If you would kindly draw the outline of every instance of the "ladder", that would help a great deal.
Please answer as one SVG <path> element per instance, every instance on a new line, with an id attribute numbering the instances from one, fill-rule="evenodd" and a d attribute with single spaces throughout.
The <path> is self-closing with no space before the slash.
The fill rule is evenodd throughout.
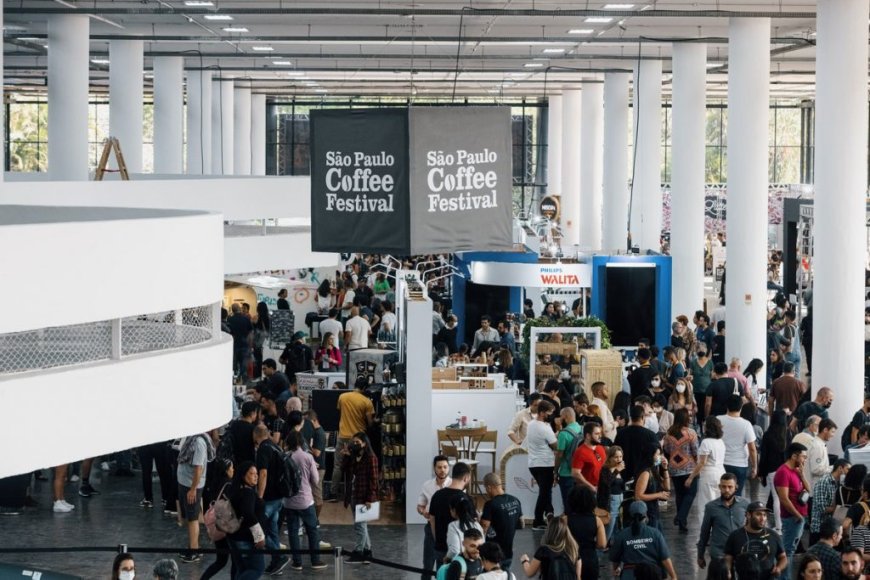
<path id="1" fill-rule="evenodd" d="M 119 140 L 115 137 L 108 137 L 104 143 L 100 159 L 96 168 L 94 179 L 96 181 L 102 181 L 106 172 L 112 173 L 119 172 L 122 180 L 129 180 L 129 176 L 124 158 L 120 147 Z M 114 152 L 118 167 L 118 169 L 107 169 L 110 152 Z"/>

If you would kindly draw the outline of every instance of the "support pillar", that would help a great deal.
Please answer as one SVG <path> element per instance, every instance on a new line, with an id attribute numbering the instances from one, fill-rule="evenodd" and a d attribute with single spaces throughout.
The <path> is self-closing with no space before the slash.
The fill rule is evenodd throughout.
<path id="1" fill-rule="evenodd" d="M 48 172 L 52 180 L 87 181 L 89 176 L 88 104 L 89 86 L 89 18 L 85 15 L 58 15 L 50 16 L 48 22 L 48 39 L 49 43 L 48 58 Z"/>
<path id="2" fill-rule="evenodd" d="M 155 174 L 183 174 L 184 140 L 184 74 L 182 57 L 157 57 L 153 59 L 154 81 L 154 132 L 153 141 Z"/>
<path id="3" fill-rule="evenodd" d="M 580 172 L 581 154 L 581 118 L 582 100 L 581 91 L 574 89 L 564 90 L 563 99 L 562 161 L 561 226 L 563 237 L 561 244 L 562 248 L 566 255 L 572 251 L 572 247 L 580 244 L 580 188 L 581 176 Z"/>
<path id="4" fill-rule="evenodd" d="M 550 95 L 548 99 L 548 121 L 547 130 L 548 134 L 547 155 L 547 191 L 549 195 L 562 195 L 562 156 L 563 134 L 563 99 L 561 95 Z"/>
<path id="5" fill-rule="evenodd" d="M 187 74 L 187 158 L 186 173 L 193 175 L 210 175 L 212 162 L 211 158 L 212 142 L 212 72 L 208 71 L 190 70 Z"/>
<path id="6" fill-rule="evenodd" d="M 110 136 L 116 137 L 119 141 L 128 172 L 133 174 L 142 173 L 143 167 L 143 69 L 144 63 L 143 40 L 113 40 L 109 42 L 110 62 Z"/>
<path id="7" fill-rule="evenodd" d="M 213 80 L 212 87 L 213 94 L 212 101 L 212 174 L 217 175 L 232 175 L 234 170 L 234 81 L 230 79 L 219 79 Z"/>
<path id="8" fill-rule="evenodd" d="M 706 86 L 707 44 L 678 43 L 673 46 L 672 154 L 671 205 L 671 251 L 674 279 L 671 310 L 675 315 L 684 314 L 691 318 L 694 311 L 702 309 L 704 296 L 705 193 Z"/>
<path id="9" fill-rule="evenodd" d="M 251 94 L 251 174 L 254 175 L 266 175 L 266 170 L 266 94 Z"/>
<path id="10" fill-rule="evenodd" d="M 866 250 L 865 199 L 867 188 L 868 120 L 867 97 L 868 28 L 867 24 L 868 0 L 819 0 L 817 10 L 816 122 L 814 235 L 815 241 L 813 315 L 813 335 L 816 346 L 812 362 L 813 391 L 825 386 L 835 389 L 835 397 L 830 414 L 841 430 L 847 429 L 855 409 L 861 407 L 864 375 L 863 327 L 865 254 Z M 836 344 L 836 348 L 817 348 Z"/>
<path id="11" fill-rule="evenodd" d="M 629 194 L 628 179 L 629 83 L 631 75 L 627 73 L 605 73 L 603 94 L 604 104 L 603 173 L 604 208 L 603 231 L 603 249 L 610 251 L 627 250 L 628 214 Z"/>
<path id="12" fill-rule="evenodd" d="M 727 272 L 726 293 L 727 325 L 726 358 L 739 357 L 744 365 L 754 358 L 766 359 L 766 346 L 768 175 L 768 144 L 770 51 L 770 18 L 732 18 L 729 23 L 728 121 L 728 148 L 727 239 Z M 759 387 L 765 387 L 765 378 L 762 372 Z"/>
<path id="13" fill-rule="evenodd" d="M 603 166 L 603 85 L 599 83 L 586 83 L 583 88 L 581 114 L 581 125 L 583 129 L 581 136 L 581 148 L 582 154 L 580 166 L 581 176 L 581 190 L 580 203 L 581 211 L 580 244 L 583 249 L 597 250 L 601 249 L 602 234 Z"/>
<path id="14" fill-rule="evenodd" d="M 239 86 L 234 89 L 234 175 L 251 175 L 252 159 L 251 154 L 252 148 L 251 90 L 249 86 Z"/>
<path id="15" fill-rule="evenodd" d="M 631 224 L 632 244 L 640 247 L 641 251 L 650 250 L 659 252 L 661 247 L 662 200 L 661 187 L 662 138 L 661 105 L 662 62 L 658 60 L 643 60 L 635 67 L 634 86 L 634 133 L 635 139 L 633 189 L 631 204 Z"/>

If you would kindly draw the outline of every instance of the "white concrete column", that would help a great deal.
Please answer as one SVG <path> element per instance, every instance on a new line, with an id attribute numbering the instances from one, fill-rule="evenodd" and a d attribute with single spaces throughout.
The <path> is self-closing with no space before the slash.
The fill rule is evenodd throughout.
<path id="1" fill-rule="evenodd" d="M 581 193 L 580 200 L 581 212 L 580 243 L 583 248 L 594 250 L 601 249 L 602 236 L 603 164 L 603 85 L 599 83 L 586 83 L 583 88 L 581 114 L 581 125 L 583 129 L 581 135 Z"/>
<path id="2" fill-rule="evenodd" d="M 143 72 L 144 63 L 143 40 L 113 40 L 109 42 L 110 62 L 110 135 L 117 138 L 121 147 L 127 168 L 130 173 L 142 173 L 143 161 Z"/>
<path id="3" fill-rule="evenodd" d="M 580 243 L 580 187 L 581 177 L 580 173 L 581 153 L 581 120 L 582 98 L 581 91 L 576 89 L 564 90 L 563 97 L 562 166 L 561 213 L 561 226 L 563 237 L 561 244 L 567 255 L 571 247 Z"/>
<path id="4" fill-rule="evenodd" d="M 5 114 L 5 107 L 0 107 L 0 142 L 5 143 L 6 139 L 5 129 L 6 125 Z M 6 163 L 5 146 L 0 154 L 0 176 L 0 183 L 4 182 L 4 175 L 6 167 Z M 0 49 L 0 87 L 4 87 L 4 68 L 3 51 Z M 0 30 L 3 30 L 3 17 L 2 10 L 0 10 Z"/>
<path id="5" fill-rule="evenodd" d="M 766 291 L 768 192 L 768 143 L 770 51 L 770 20 L 766 18 L 733 18 L 729 24 L 728 127 L 727 258 L 726 302 L 728 339 L 726 343 L 726 358 L 739 357 L 745 365 L 753 358 L 766 359 Z M 760 386 L 764 386 L 764 376 L 762 372 Z"/>
<path id="6" fill-rule="evenodd" d="M 251 149 L 252 153 L 251 172 L 252 175 L 266 175 L 266 94 L 251 94 Z"/>
<path id="7" fill-rule="evenodd" d="M 631 75 L 627 73 L 606 73 L 603 87 L 604 109 L 603 167 L 603 189 L 604 193 L 603 214 L 603 249 L 610 251 L 625 250 L 627 246 L 628 208 L 629 189 L 628 184 L 629 169 L 628 146 L 629 116 L 629 83 Z"/>
<path id="8" fill-rule="evenodd" d="M 187 72 L 187 158 L 186 173 L 194 175 L 208 175 L 212 174 L 211 161 L 212 139 L 212 71 L 207 71 L 192 70 Z"/>
<path id="9" fill-rule="evenodd" d="M 868 112 L 867 108 L 868 58 L 868 0 L 819 0 L 817 21 L 815 199 L 814 218 L 815 258 L 813 331 L 816 347 L 813 358 L 813 391 L 827 385 L 835 390 L 835 398 L 830 414 L 841 430 L 846 429 L 855 410 L 862 405 L 863 357 L 864 262 L 866 249 L 865 198 L 867 187 L 867 154 Z M 825 344 L 837 348 L 818 348 Z"/>
<path id="10" fill-rule="evenodd" d="M 547 129 L 548 133 L 547 154 L 547 194 L 552 195 L 562 195 L 562 156 L 563 134 L 563 103 L 561 95 L 550 95 L 548 99 L 548 124 Z"/>
<path id="11" fill-rule="evenodd" d="M 183 57 L 157 57 L 153 59 L 154 82 L 154 133 L 154 174 L 183 174 L 184 138 L 184 80 Z"/>
<path id="12" fill-rule="evenodd" d="M 661 92 L 662 76 L 662 62 L 658 60 L 643 60 L 635 67 L 633 112 L 634 116 L 633 122 L 635 139 L 633 187 L 633 198 L 631 202 L 631 222 L 632 244 L 639 246 L 642 251 L 647 250 L 660 251 L 662 212 L 661 176 L 662 152 Z"/>
<path id="13" fill-rule="evenodd" d="M 251 115 L 251 90 L 249 86 L 239 86 L 234 89 L 234 175 L 251 175 L 252 120 Z"/>
<path id="14" fill-rule="evenodd" d="M 54 180 L 87 181 L 89 176 L 88 102 L 89 90 L 89 18 L 84 15 L 51 15 L 48 21 L 48 171 L 50 178 Z"/>
<path id="15" fill-rule="evenodd" d="M 234 168 L 234 81 L 230 79 L 214 79 L 212 85 L 213 96 L 212 101 L 212 174 L 217 175 L 232 175 Z"/>
<path id="16" fill-rule="evenodd" d="M 672 128 L 671 231 L 671 251 L 673 270 L 672 313 L 689 315 L 702 308 L 704 296 L 704 223 L 706 108 L 706 68 L 707 44 L 677 43 L 673 45 Z"/>

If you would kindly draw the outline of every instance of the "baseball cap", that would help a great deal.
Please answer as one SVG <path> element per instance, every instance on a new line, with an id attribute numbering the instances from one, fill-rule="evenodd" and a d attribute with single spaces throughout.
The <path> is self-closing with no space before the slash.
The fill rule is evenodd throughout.
<path id="1" fill-rule="evenodd" d="M 773 514 L 772 510 L 768 509 L 765 503 L 760 501 L 754 501 L 749 504 L 746 510 L 747 512 L 764 511 Z"/>
<path id="2" fill-rule="evenodd" d="M 293 334 L 292 338 L 293 342 L 304 338 L 308 335 L 304 332 L 302 331 L 298 331 Z"/>
<path id="3" fill-rule="evenodd" d="M 629 513 L 631 516 L 638 515 L 647 516 L 648 510 L 646 503 L 642 501 L 635 501 L 631 503 L 629 509 Z"/>

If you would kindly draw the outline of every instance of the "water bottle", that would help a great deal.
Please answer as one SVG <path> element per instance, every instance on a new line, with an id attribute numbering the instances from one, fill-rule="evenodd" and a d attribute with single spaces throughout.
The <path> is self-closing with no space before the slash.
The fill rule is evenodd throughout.
<path id="1" fill-rule="evenodd" d="M 456 427 L 461 427 L 462 414 L 460 410 L 459 412 L 458 410 L 455 423 L 456 425 Z"/>

